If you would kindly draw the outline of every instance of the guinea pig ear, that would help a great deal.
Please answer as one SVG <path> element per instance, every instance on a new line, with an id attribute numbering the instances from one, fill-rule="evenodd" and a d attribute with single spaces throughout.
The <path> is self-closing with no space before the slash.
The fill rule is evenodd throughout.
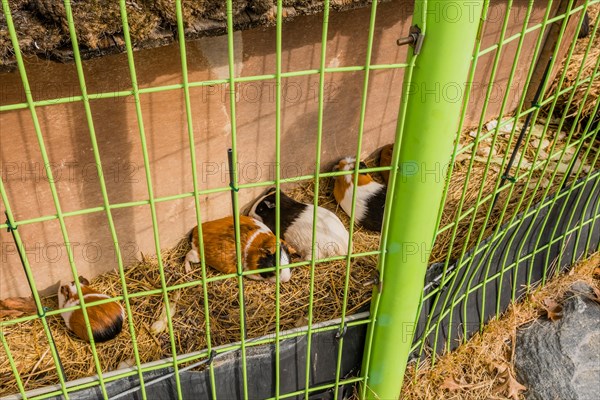
<path id="1" fill-rule="evenodd" d="M 88 286 L 90 284 L 88 280 L 82 276 L 78 276 L 80 284 L 84 286 Z"/>
<path id="2" fill-rule="evenodd" d="M 276 206 L 275 202 L 273 202 L 269 200 L 265 199 L 264 201 L 266 206 L 270 209 L 276 208 L 274 207 Z"/>
<path id="3" fill-rule="evenodd" d="M 283 240 L 281 240 L 282 247 L 287 251 L 290 256 L 292 255 L 296 255 L 298 254 L 295 248 L 290 245 L 290 244 Z"/>

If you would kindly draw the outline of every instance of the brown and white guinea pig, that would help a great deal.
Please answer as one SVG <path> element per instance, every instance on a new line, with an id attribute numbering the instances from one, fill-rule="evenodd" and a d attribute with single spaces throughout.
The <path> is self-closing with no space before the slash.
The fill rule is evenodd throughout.
<path id="1" fill-rule="evenodd" d="M 285 241 L 294 247 L 300 256 L 305 260 L 311 260 L 312 233 L 314 205 L 298 202 L 281 192 L 280 197 L 280 232 Z M 332 212 L 322 207 L 317 207 L 317 219 L 315 251 L 316 255 L 315 259 L 319 259 L 348 254 L 349 234 L 340 219 Z M 264 223 L 271 231 L 275 232 L 276 213 L 275 188 L 268 188 L 252 205 L 249 211 L 250 216 Z"/>
<path id="2" fill-rule="evenodd" d="M 393 149 L 393 144 L 388 144 L 381 149 L 380 155 L 379 166 L 382 167 L 386 167 L 391 165 Z M 390 171 L 386 170 L 381 172 L 381 174 L 387 184 L 389 184 L 389 179 Z"/>
<path id="3" fill-rule="evenodd" d="M 121 332 L 125 315 L 123 307 L 117 302 L 111 302 L 86 308 L 88 317 L 92 330 L 93 337 L 95 342 L 104 342 L 113 339 Z M 75 310 L 61 313 L 67 327 L 70 330 L 79 338 L 89 342 L 89 340 L 82 309 Z M 75 283 L 71 282 L 72 283 L 60 286 L 58 293 L 59 308 L 66 308 L 80 305 Z M 97 301 L 110 298 L 109 296 L 98 292 L 92 289 L 89 285 L 89 281 L 83 277 L 79 276 L 79 280 L 83 297 L 86 304 Z"/>
<path id="4" fill-rule="evenodd" d="M 250 217 L 241 215 L 239 220 L 240 226 L 240 236 L 242 256 L 242 266 L 244 271 L 276 267 L 276 237 L 266 225 Z M 234 223 L 232 216 L 203 223 L 202 227 L 205 261 L 207 265 L 221 272 L 228 274 L 237 272 Z M 190 234 L 191 249 L 185 257 L 185 269 L 188 274 L 191 270 L 190 263 L 200 263 L 198 228 L 196 226 Z M 279 266 L 284 266 L 290 264 L 290 251 L 292 251 L 285 242 L 281 241 Z M 275 271 L 247 275 L 249 279 L 276 281 Z M 289 268 L 280 268 L 280 282 L 288 282 L 292 276 Z"/>
<path id="5" fill-rule="evenodd" d="M 374 181 L 368 173 L 360 173 L 358 177 L 358 185 L 356 197 L 355 219 L 356 223 L 370 230 L 377 231 L 381 231 L 385 204 L 387 186 Z M 352 208 L 353 182 L 354 174 L 349 174 L 336 177 L 334 187 L 334 197 L 346 214 L 350 215 Z M 351 157 L 347 157 L 339 161 L 335 169 L 341 171 L 352 171 L 355 167 L 355 158 Z M 368 168 L 365 164 L 361 162 L 359 168 Z"/>

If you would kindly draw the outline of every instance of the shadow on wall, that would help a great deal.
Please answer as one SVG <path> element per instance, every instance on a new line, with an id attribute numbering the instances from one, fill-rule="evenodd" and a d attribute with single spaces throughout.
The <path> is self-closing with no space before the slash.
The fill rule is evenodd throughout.
<path id="1" fill-rule="evenodd" d="M 63 213 L 103 206 L 103 202 L 83 103 L 77 101 L 37 107 L 41 129 L 48 152 Z M 91 99 L 91 110 L 110 204 L 148 200 L 148 195 L 141 144 L 133 97 Z M 140 95 L 154 195 L 159 198 L 193 191 L 186 112 L 183 90 L 170 90 Z M 56 214 L 47 179 L 43 180 L 43 164 L 29 110 L 0 112 L 0 139 L 3 144 L 10 140 L 12 146 L 2 146 L 2 175 L 15 218 L 21 220 Z M 191 102 L 200 190 L 228 185 L 226 150 L 232 144 L 228 86 L 224 84 L 191 89 Z M 274 79 L 253 86 L 238 86 L 236 121 L 240 171 L 254 164 L 261 175 L 240 175 L 240 182 L 274 180 L 275 142 L 275 116 Z M 313 173 L 316 147 L 319 75 L 284 78 L 281 129 L 282 171 L 284 177 Z M 355 153 L 364 72 L 326 74 L 323 135 L 322 165 L 327 167 L 342 156 Z M 70 243 L 78 243 L 73 252 L 78 272 L 90 278 L 116 267 L 116 255 L 105 212 L 95 211 L 82 215 L 65 217 Z M 52 220 L 44 223 L 26 225 L 20 229 L 39 290 L 45 293 L 55 290 L 58 281 L 73 280 L 59 224 Z M 353 66 L 365 64 L 369 8 L 330 14 L 327 66 Z M 298 18 L 285 24 L 282 59 L 284 72 L 319 68 L 322 15 Z M 135 260 L 141 252 L 155 254 L 152 224 L 148 204 L 132 207 L 111 209 L 125 265 Z M 235 33 L 236 74 L 243 76 L 275 73 L 275 29 L 259 29 Z M 26 67 L 35 101 L 81 95 L 74 65 L 27 59 Z M 178 84 L 182 81 L 179 48 L 175 45 L 140 51 L 134 55 L 138 82 L 141 88 Z M 379 5 L 373 52 L 374 63 L 403 62 L 405 53 L 396 47 L 395 38 L 410 25 L 410 14 L 393 3 Z M 387 82 L 398 82 L 396 98 L 389 100 L 390 84 L 384 90 L 371 88 L 365 133 L 370 129 L 379 133 L 377 140 L 362 141 L 366 153 L 388 142 L 393 137 L 401 79 L 399 74 L 388 73 Z M 229 72 L 226 54 L 226 42 L 223 36 L 187 42 L 189 81 L 227 78 Z M 132 90 L 126 55 L 121 54 L 84 61 L 87 92 L 94 93 Z M 196 224 L 193 198 L 157 203 L 158 224 L 162 249 L 174 245 Z M 15 249 L 9 254 L 4 250 L 0 297 L 28 295 L 29 291 Z M 201 199 L 203 221 L 231 214 L 228 192 Z M 17 71 L 3 74 L 1 104 L 12 104 L 25 101 L 19 75 Z M 240 206 L 252 199 L 262 189 L 240 191 Z M 50 257 L 49 243 L 61 248 L 60 256 Z M 260 96 L 252 97 L 244 91 L 259 88 Z M 2 243 L 12 243 L 11 237 L 2 232 Z M 381 126 L 384 119 L 389 129 L 382 133 Z M 32 164 L 38 171 L 31 174 Z"/>

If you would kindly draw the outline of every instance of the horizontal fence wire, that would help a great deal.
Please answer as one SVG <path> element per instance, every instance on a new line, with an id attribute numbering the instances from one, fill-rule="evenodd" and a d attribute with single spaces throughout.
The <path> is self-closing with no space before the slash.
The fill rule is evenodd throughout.
<path id="1" fill-rule="evenodd" d="M 588 7 L 599 2 L 591 1 L 576 7 L 569 1 L 566 12 L 551 17 L 552 2 L 548 1 L 542 23 L 531 25 L 529 20 L 535 3 L 530 1 L 519 33 L 506 38 L 506 27 L 512 11 L 512 2 L 508 3 L 498 42 L 481 51 L 481 37 L 477 40 L 469 81 L 473 79 L 480 57 L 495 51 L 483 107 L 473 141 L 462 143 L 461 138 L 465 133 L 463 128 L 471 89 L 466 90 L 453 158 L 450 164 L 444 198 L 439 211 L 438 241 L 449 236 L 442 269 L 433 289 L 427 290 L 422 301 L 431 302 L 431 310 L 440 310 L 439 314 L 430 313 L 420 334 L 414 339 L 413 350 L 418 359 L 429 353 L 434 364 L 437 353 L 455 348 L 452 338 L 460 337 L 462 342 L 468 339 L 472 330 L 467 330 L 467 325 L 476 323 L 480 331 L 487 321 L 482 311 L 477 321 L 467 320 L 467 305 L 479 301 L 479 309 L 486 310 L 486 291 L 489 283 L 497 280 L 499 287 L 508 271 L 518 274 L 519 267 L 525 259 L 529 262 L 527 288 L 536 283 L 531 281 L 534 260 L 538 254 L 544 254 L 546 269 L 556 264 L 561 265 L 561 254 L 554 260 L 549 258 L 553 244 L 559 244 L 563 248 L 573 233 L 579 242 L 581 229 L 591 226 L 584 250 L 584 255 L 596 248 L 590 241 L 597 216 L 587 220 L 578 220 L 576 227 L 558 234 L 558 225 L 551 226 L 551 238 L 548 244 L 541 243 L 541 233 L 547 229 L 550 213 L 546 214 L 541 226 L 535 226 L 538 235 L 533 251 L 524 254 L 525 243 L 520 243 L 516 252 L 516 260 L 509 261 L 508 254 L 504 253 L 501 271 L 491 274 L 491 257 L 484 266 L 473 263 L 478 254 L 494 254 L 500 243 L 497 239 L 511 231 L 517 232 L 528 218 L 536 218 L 542 209 L 550 208 L 595 177 L 598 173 L 583 173 L 584 164 L 593 169 L 598 167 L 598 149 L 592 146 L 599 130 L 591 125 L 598 110 L 597 104 L 577 136 L 575 131 L 594 81 L 598 79 L 598 59 L 591 74 L 584 76 L 582 71 L 597 33 L 597 23 L 592 32 L 574 83 L 568 87 L 563 86 L 576 42 L 570 44 L 564 62 L 562 73 L 557 75 L 555 88 L 548 94 L 549 80 L 542 82 L 542 99 L 528 108 L 525 101 L 539 57 L 532 57 L 518 105 L 512 117 L 503 117 L 525 37 L 538 30 L 533 53 L 539 56 L 545 37 L 543 33 L 553 24 L 558 24 L 560 29 L 551 60 L 550 70 L 563 60 L 557 57 L 568 22 L 574 19 L 578 22 L 574 31 L 578 32 Z M 491 189 L 485 187 L 489 174 L 496 141 L 503 127 L 510 127 L 507 146 L 497 167 L 502 172 L 515 149 L 509 144 L 514 144 L 519 120 L 530 113 L 533 120 L 522 147 L 531 146 L 535 154 L 524 169 L 525 149 L 520 151 L 511 182 L 502 182 L 502 175 L 498 174 Z M 486 122 L 486 107 L 490 102 L 491 88 L 496 84 L 495 75 L 505 45 L 518 39 L 512 68 L 504 87 L 504 94 L 495 126 L 486 133 L 483 128 Z M 560 115 L 556 135 L 560 134 L 567 123 L 568 111 L 577 89 L 586 88 L 577 113 L 568 121 L 569 127 L 564 146 L 558 147 L 555 139 L 547 153 L 541 157 L 543 138 L 550 138 L 549 125 L 559 97 L 568 96 L 567 105 Z M 457 156 L 471 153 L 462 186 L 462 192 L 452 220 L 442 221 L 445 203 L 449 193 Z M 484 140 L 491 140 L 489 154 L 483 161 L 485 165 L 474 202 L 466 203 L 467 195 L 474 188 L 469 185 L 476 165 L 476 154 Z M 581 160 L 573 174 L 565 173 L 559 177 L 557 167 L 552 168 L 550 161 L 560 164 L 569 148 L 575 155 L 568 162 L 569 170 Z M 536 145 L 532 133 L 542 109 L 546 109 L 547 117 L 541 120 L 544 125 Z M 465 288 L 451 296 L 441 295 L 449 287 L 460 287 L 464 284 Z M 503 312 L 499 294 L 494 300 L 495 316 Z M 575 204 L 585 201 L 584 211 L 588 209 L 591 199 L 581 199 L 583 191 L 579 191 Z M 458 305 L 462 306 L 460 323 L 453 323 L 455 310 Z M 515 301 L 520 293 L 513 280 L 510 298 Z M 552 190 L 564 188 L 568 182 L 577 182 L 570 185 L 568 191 L 552 194 Z M 557 219 L 562 219 L 567 202 L 563 201 Z M 482 268 L 482 278 L 474 280 L 476 268 Z M 575 210 L 570 210 L 567 227 L 571 226 Z M 505 248 L 511 248 L 516 243 L 514 234 Z M 481 289 L 480 300 L 469 297 Z M 460 326 L 461 333 L 453 334 L 452 326 Z M 569 261 L 573 263 L 578 259 L 576 250 Z M 459 237 L 460 229 L 465 229 L 467 238 Z M 470 275 L 470 280 L 461 282 L 455 280 Z M 541 284 L 545 283 L 547 272 L 544 268 Z M 494 206 L 493 200 L 500 195 L 502 200 Z M 548 175 L 548 183 L 542 186 L 542 178 Z M 531 234 L 534 225 L 527 227 L 526 234 Z M 448 318 L 447 326 L 441 329 L 444 318 Z M 437 349 L 438 343 L 444 343 L 444 349 Z M 470 235 L 478 235 L 472 241 Z"/>
<path id="2" fill-rule="evenodd" d="M 177 361 L 179 365 L 183 366 L 189 363 L 196 363 L 208 360 L 211 355 L 205 350 L 183 355 Z M 78 391 L 82 389 L 92 388 L 97 386 L 92 377 L 88 378 L 82 378 L 71 382 L 67 382 L 66 385 L 70 392 Z M 141 368 L 143 373 L 163 370 L 173 364 L 172 360 L 168 358 L 143 364 Z M 137 375 L 137 371 L 133 368 L 127 368 L 125 372 L 119 371 L 113 371 L 106 373 L 106 383 L 114 382 L 123 378 L 131 377 Z M 338 331 L 340 318 L 326 323 L 318 323 L 311 327 L 313 333 L 330 332 L 334 332 Z M 214 360 L 233 352 L 240 351 L 241 347 L 241 341 L 227 345 L 216 346 L 213 348 L 216 353 Z M 350 316 L 347 323 L 347 327 L 358 327 L 366 325 L 371 321 L 367 317 L 368 313 L 361 314 Z M 282 332 L 280 336 L 282 340 L 298 338 L 306 335 L 308 327 L 296 328 L 289 331 Z M 247 340 L 246 345 L 247 349 L 258 347 L 274 343 L 272 338 L 255 338 Z M 36 389 L 31 392 L 36 394 L 32 398 L 40 399 L 49 398 L 61 394 L 58 390 L 49 391 L 45 389 Z M 355 382 L 358 378 L 349 378 L 339 382 L 344 385 L 350 381 Z M 310 393 L 321 390 L 321 386 L 317 387 L 310 387 L 308 390 Z M 334 387 L 335 383 L 331 383 L 325 387 L 328 388 Z M 289 393 L 284 396 L 289 397 Z M 44 393 L 38 395 L 38 392 Z"/>
<path id="3" fill-rule="evenodd" d="M 64 1 L 79 86 L 81 95 L 52 99 L 34 100 L 8 0 L 1 0 L 26 98 L 25 102 L 0 106 L 0 112 L 28 109 L 32 119 L 56 213 L 16 221 L 4 183 L 0 180 L 0 195 L 10 218 L 0 228 L 19 227 L 54 220 L 58 221 L 65 244 L 70 241 L 65 219 L 95 213 L 105 213 L 115 252 L 123 295 L 90 303 L 83 302 L 80 284 L 75 278 L 80 306 L 0 321 L 0 338 L 21 397 L 39 399 L 62 396 L 88 388 L 99 387 L 104 398 L 108 398 L 106 383 L 129 377 L 138 377 L 140 397 L 147 399 L 144 373 L 172 367 L 178 399 L 183 397 L 178 371 L 190 363 L 210 360 L 214 351 L 218 355 L 240 350 L 243 393 L 248 398 L 247 351 L 251 348 L 268 344 L 276 347 L 274 400 L 332 390 L 337 400 L 340 386 L 365 382 L 364 372 L 350 378 L 341 376 L 344 337 L 338 341 L 335 381 L 326 385 L 310 386 L 312 334 L 332 330 L 342 334 L 347 327 L 370 324 L 371 318 L 355 321 L 346 316 L 351 263 L 356 259 L 383 254 L 386 238 L 383 232 L 380 250 L 352 253 L 358 172 L 392 171 L 392 181 L 398 168 L 397 157 L 391 166 L 362 169 L 357 164 L 353 171 L 320 172 L 325 80 L 328 74 L 364 72 L 356 153 L 357 159 L 361 157 L 370 71 L 397 69 L 405 70 L 405 84 L 414 65 L 414 58 L 405 63 L 371 64 L 378 1 L 371 4 L 365 65 L 327 68 L 326 61 L 330 1 L 324 3 L 319 69 L 282 72 L 282 0 L 276 2 L 276 74 L 237 77 L 235 71 L 232 0 L 227 1 L 227 37 L 228 79 L 189 81 L 182 1 L 175 1 L 182 83 L 144 88 L 138 86 L 133 45 L 130 37 L 126 1 L 120 0 L 120 13 L 132 90 L 88 93 L 70 1 Z M 527 35 L 537 35 L 534 54 L 540 54 L 546 29 L 553 24 L 559 24 L 561 31 L 551 59 L 554 67 L 568 21 L 577 17 L 579 26 L 588 7 L 600 1 L 588 1 L 575 8 L 572 1 L 561 15 L 550 15 L 553 1 L 549 1 L 541 23 L 530 24 L 534 2 L 530 1 L 519 33 L 508 35 L 507 30 L 513 2 L 509 0 L 498 42 L 482 50 L 481 34 L 476 43 L 455 146 L 447 177 L 453 177 L 455 160 L 462 154 L 471 153 L 459 203 L 453 220 L 443 221 L 444 204 L 449 195 L 451 179 L 447 179 L 443 200 L 438 213 L 439 227 L 437 235 L 450 234 L 438 289 L 428 292 L 424 300 L 436 297 L 446 284 L 454 283 L 460 271 L 476 268 L 472 262 L 477 253 L 493 251 L 493 239 L 502 235 L 501 226 L 519 227 L 527 216 L 537 217 L 542 207 L 552 207 L 560 199 L 592 179 L 598 173 L 585 173 L 582 163 L 576 168 L 577 156 L 572 157 L 573 175 L 558 177 L 557 171 L 551 171 L 550 160 L 562 161 L 569 147 L 595 167 L 600 151 L 587 144 L 599 135 L 590 118 L 582 132 L 575 132 L 586 100 L 581 103 L 574 122 L 567 120 L 567 107 L 560 117 L 556 135 L 568 121 L 570 127 L 564 148 L 556 148 L 556 141 L 544 159 L 541 155 L 542 138 L 547 136 L 552 114 L 560 97 L 568 95 L 570 104 L 578 88 L 586 87 L 586 99 L 594 81 L 600 77 L 597 61 L 591 76 L 583 76 L 583 61 L 574 85 L 562 87 L 575 44 L 571 45 L 556 89 L 548 94 L 549 81 L 543 82 L 542 99 L 532 107 L 524 103 L 538 57 L 532 57 L 519 103 L 512 117 L 502 119 Z M 349 231 L 348 255 L 293 263 L 290 268 L 310 267 L 310 291 L 306 330 L 289 333 L 280 330 L 280 277 L 276 272 L 275 301 L 276 305 L 275 328 L 272 336 L 259 339 L 246 339 L 243 278 L 251 271 L 242 271 L 240 242 L 236 243 L 237 273 L 209 277 L 202 250 L 201 279 L 177 284 L 168 284 L 162 262 L 157 204 L 193 198 L 200 245 L 203 249 L 201 196 L 233 191 L 233 210 L 239 214 L 238 190 L 276 186 L 276 238 L 280 238 L 280 190 L 281 184 L 314 181 L 312 251 L 315 255 L 317 206 L 320 179 L 352 174 L 354 186 Z M 276 79 L 276 115 L 275 155 L 277 165 L 281 164 L 281 79 L 313 75 L 319 78 L 315 174 L 283 178 L 278 167 L 274 181 L 241 184 L 237 181 L 236 84 Z M 134 367 L 128 370 L 106 373 L 102 368 L 94 341 L 90 345 L 96 375 L 86 382 L 69 382 L 63 372 L 46 318 L 81 308 L 87 323 L 87 308 L 116 301 L 124 302 L 134 353 Z M 62 210 L 36 108 L 77 102 L 83 105 L 99 182 L 102 206 L 66 212 Z M 109 200 L 102 165 L 102 156 L 97 143 L 91 104 L 96 100 L 131 97 L 135 100 L 136 117 L 144 161 L 147 199 L 112 204 Z M 194 191 L 167 196 L 155 196 L 152 183 L 152 166 L 148 153 L 141 105 L 146 94 L 180 90 L 184 97 Z M 232 186 L 204 189 L 199 186 L 191 88 L 220 85 L 227 87 L 231 118 L 231 145 L 234 161 Z M 501 129 L 512 124 L 508 142 L 516 140 L 518 121 L 530 114 L 534 125 L 543 107 L 550 107 L 531 166 L 523 172 L 524 150 L 515 167 L 514 182 L 502 184 L 499 174 L 490 191 L 483 185 L 493 162 L 491 151 L 485 162 L 484 178 L 476 190 L 476 201 L 466 202 L 477 150 L 489 138 L 493 149 Z M 128 293 L 124 265 L 112 211 L 139 206 L 150 206 L 154 245 L 158 261 L 160 288 Z M 2 328 L 21 323 L 39 320 L 46 336 L 57 375 L 57 386 L 30 396 L 13 357 Z M 469 281 L 463 294 L 445 298 L 436 320 L 431 315 L 420 338 L 416 338 L 413 349 L 422 355 L 430 345 L 425 339 L 433 333 L 433 362 L 441 333 L 439 321 L 448 316 L 452 322 L 456 306 L 465 305 L 472 294 L 496 279 L 502 280 L 505 272 L 528 260 L 531 268 L 536 254 L 545 254 L 547 266 L 556 261 L 549 259 L 552 244 L 563 246 L 580 227 L 598 224 L 597 218 L 578 222 L 578 227 L 559 234 L 554 227 L 550 244 L 538 244 L 531 254 L 522 256 L 522 244 L 516 261 L 503 263 L 500 273 L 485 275 L 482 281 Z M 141 363 L 131 305 L 131 299 L 160 294 L 166 310 L 171 357 L 151 363 Z M 169 302 L 175 291 L 196 286 L 202 293 L 207 348 L 195 354 L 178 354 Z M 240 310 L 240 341 L 231 345 L 212 346 L 208 284 L 226 279 L 237 279 Z M 342 313 L 338 322 L 326 327 L 315 326 L 313 321 L 315 270 L 321 262 L 345 261 Z M 280 379 L 282 364 L 279 354 L 281 340 L 307 336 L 306 372 L 303 390 L 281 394 Z M 471 86 L 480 57 L 495 52 L 483 107 L 473 142 L 465 144 L 460 141 L 467 113 Z M 497 126 L 484 133 L 485 118 L 500 61 L 508 44 L 516 44 L 513 63 L 500 108 Z M 208 362 L 211 398 L 217 398 L 214 364 Z M 552 189 L 566 184 L 576 181 L 571 190 L 550 198 Z M 575 216 L 564 202 L 559 213 L 571 222 Z M 72 253 L 66 245 L 72 276 L 79 276 Z M 533 176 L 551 173 L 550 184 L 545 187 Z M 490 2 L 485 0 L 479 31 L 483 31 Z M 508 145 L 499 164 L 502 171 L 512 153 Z M 25 274 L 33 281 L 33 273 L 24 251 Z M 597 29 L 596 23 L 584 59 L 588 57 Z M 518 191 L 515 182 L 526 188 L 535 183 L 533 191 Z M 458 239 L 459 230 L 468 224 L 466 238 Z M 399 116 L 403 113 L 407 93 L 402 94 Z M 495 208 L 489 206 L 497 195 L 504 196 Z M 258 272 L 280 271 L 278 255 L 277 265 Z M 21 250 L 24 246 L 16 229 L 16 245 Z M 532 145 L 531 128 L 523 145 Z M 238 217 L 234 226 L 237 237 L 241 234 Z M 589 202 L 579 192 L 576 203 Z M 519 291 L 513 285 L 511 296 L 514 301 Z M 495 306 L 497 315 L 502 312 L 499 298 Z M 41 307 L 39 295 L 33 291 L 34 301 Z M 587 237 L 586 251 L 594 246 Z M 481 329 L 486 321 L 481 318 L 477 323 Z M 459 260 L 456 268 L 451 269 L 452 262 Z M 447 340 L 444 346 L 449 350 L 452 344 Z M 483 209 L 483 222 L 477 219 Z M 463 339 L 469 338 L 464 326 Z M 88 322 L 88 336 L 93 336 Z M 370 343 L 366 343 L 368 359 Z M 575 251 L 570 261 L 576 261 Z"/>
<path id="4" fill-rule="evenodd" d="M 329 1 L 324 12 L 320 69 L 282 72 L 281 58 L 282 24 L 282 0 L 277 1 L 277 17 L 276 74 L 241 77 L 235 76 L 232 0 L 227 1 L 227 38 L 229 78 L 201 81 L 190 81 L 188 77 L 182 1 L 176 1 L 177 31 L 181 61 L 182 84 L 139 88 L 125 0 L 120 0 L 120 13 L 128 65 L 132 88 L 124 91 L 88 93 L 70 1 L 64 3 L 81 95 L 53 99 L 35 100 L 29 90 L 25 64 L 22 60 L 17 33 L 14 28 L 8 0 L 2 0 L 4 14 L 9 24 L 19 71 L 26 90 L 27 102 L 0 106 L 0 113 L 29 108 L 33 119 L 57 213 L 21 220 L 14 220 L 1 224 L 0 228 L 25 226 L 55 220 L 59 221 L 66 243 L 68 236 L 64 219 L 94 213 L 105 213 L 117 258 L 122 294 L 108 299 L 84 303 L 79 282 L 75 280 L 81 305 L 47 312 L 41 319 L 81 308 L 87 317 L 85 308 L 120 301 L 124 302 L 134 355 L 134 370 L 121 373 L 110 373 L 106 379 L 92 339 L 91 348 L 97 376 L 84 383 L 69 382 L 59 374 L 61 388 L 28 396 L 17 368 L 11 362 L 21 395 L 25 398 L 47 398 L 59 395 L 69 398 L 70 393 L 97 386 L 101 387 L 102 397 L 108 398 L 105 384 L 136 375 L 140 383 L 140 396 L 145 399 L 148 395 L 145 389 L 144 373 L 167 367 L 173 367 L 177 397 L 182 398 L 178 369 L 185 364 L 208 358 L 212 353 L 210 320 L 206 318 L 207 349 L 192 357 L 177 354 L 169 303 L 171 294 L 178 290 L 199 285 L 203 294 L 204 313 L 208 315 L 208 283 L 237 278 L 239 285 L 240 319 L 240 342 L 230 346 L 220 347 L 217 354 L 240 350 L 242 359 L 243 397 L 249 397 L 245 355 L 247 348 L 272 343 L 278 351 L 281 341 L 295 336 L 279 332 L 279 307 L 277 307 L 275 336 L 257 340 L 246 340 L 244 330 L 244 300 L 243 277 L 250 273 L 241 269 L 240 246 L 237 242 L 237 273 L 207 278 L 205 259 L 201 260 L 202 280 L 168 285 L 161 255 L 159 220 L 156 209 L 158 203 L 190 198 L 194 200 L 201 249 L 203 245 L 201 229 L 202 215 L 199 198 L 204 195 L 233 191 L 231 186 L 201 190 L 198 181 L 190 88 L 224 84 L 228 89 L 231 114 L 232 151 L 236 167 L 236 83 L 277 79 L 276 143 L 276 161 L 280 164 L 281 106 L 281 80 L 285 78 L 315 75 L 319 76 L 319 118 L 316 149 L 317 159 L 315 174 L 283 179 L 278 167 L 275 180 L 238 185 L 234 168 L 233 190 L 234 210 L 238 210 L 237 190 L 276 185 L 278 204 L 280 184 L 314 180 L 317 189 L 320 179 L 352 174 L 355 185 L 352 199 L 356 199 L 356 185 L 359 172 L 375 172 L 394 170 L 396 166 L 368 168 L 360 168 L 358 162 L 354 171 L 320 172 L 320 164 L 325 84 L 326 76 L 334 73 L 363 72 L 364 76 L 357 144 L 357 158 L 360 157 L 366 111 L 369 71 L 408 68 L 407 63 L 371 64 L 377 8 L 377 2 L 372 2 L 370 17 L 366 61 L 364 66 L 325 67 Z M 102 206 L 65 212 L 61 208 L 49 160 L 45 153 L 44 136 L 36 116 L 35 108 L 75 102 L 83 104 L 102 197 Z M 112 204 L 108 197 L 102 164 L 102 155 L 98 147 L 91 104 L 96 100 L 133 96 L 144 163 L 148 199 Z M 164 197 L 155 197 L 151 177 L 152 167 L 148 153 L 141 105 L 144 94 L 181 90 L 184 96 L 194 184 L 193 191 Z M 124 265 L 112 211 L 143 205 L 150 206 L 154 243 L 158 261 L 160 288 L 128 293 Z M 167 327 L 171 349 L 171 357 L 151 366 L 141 362 L 130 303 L 132 299 L 160 294 L 167 316 Z M 291 268 L 309 266 L 311 270 L 310 308 L 314 307 L 314 269 L 321 263 L 331 261 L 345 261 L 345 276 L 341 320 L 335 328 L 313 328 L 313 311 L 309 309 L 308 342 L 307 354 L 310 354 L 310 338 L 313 333 L 334 329 L 339 333 L 351 326 L 370 323 L 370 319 L 359 321 L 348 320 L 346 316 L 351 265 L 357 258 L 381 255 L 381 249 L 367 252 L 349 252 L 347 256 L 318 259 L 290 264 Z M 280 360 L 276 350 L 275 398 L 287 398 L 303 393 L 305 397 L 322 390 L 333 389 L 336 398 L 340 386 L 363 381 L 363 376 L 349 378 L 340 376 L 340 368 L 343 351 L 343 335 L 338 343 L 335 382 L 310 388 L 310 361 L 307 361 L 305 388 L 299 392 L 281 393 L 279 388 Z M 39 319 L 39 316 L 25 316 L 0 322 L 2 328 Z M 209 362 L 211 397 L 216 398 L 214 366 Z M 73 277 L 79 275 L 71 253 L 69 259 Z M 2 335 L 3 346 L 9 359 L 13 359 L 8 343 Z M 7 194 L 2 184 L 1 189 L 4 205 L 9 211 Z M 276 237 L 280 236 L 279 207 L 277 207 Z M 279 278 L 277 274 L 276 303 L 280 301 Z M 25 268 L 30 276 L 32 272 L 25 253 Z M 316 230 L 313 228 L 312 249 L 316 247 Z M 314 204 L 318 206 L 318 190 L 315 190 Z M 355 211 L 353 206 L 350 225 L 352 230 Z M 238 219 L 234 227 L 238 236 L 240 228 Z M 57 352 L 53 350 L 53 359 L 58 362 Z M 350 234 L 349 250 L 353 248 Z M 18 241 L 17 246 L 22 250 L 22 244 Z M 88 335 L 92 337 L 88 322 Z M 44 329 L 49 333 L 49 328 L 44 324 Z"/>

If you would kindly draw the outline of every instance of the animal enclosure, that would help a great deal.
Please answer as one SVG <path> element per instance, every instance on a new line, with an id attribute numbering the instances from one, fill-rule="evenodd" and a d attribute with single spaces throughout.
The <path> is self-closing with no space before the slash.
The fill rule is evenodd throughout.
<path id="1" fill-rule="evenodd" d="M 529 290 L 598 248 L 600 233 L 600 148 L 598 140 L 598 23 L 594 24 L 585 42 L 576 40 L 586 12 L 598 9 L 598 1 L 508 1 L 455 2 L 452 9 L 440 1 L 344 2 L 313 2 L 294 15 L 292 2 L 275 1 L 261 17 L 245 24 L 243 15 L 253 15 L 248 2 L 227 1 L 221 20 L 199 37 L 207 17 L 186 1 L 175 1 L 170 21 L 155 23 L 173 30 L 151 43 L 139 38 L 130 18 L 157 18 L 144 2 L 118 2 L 103 18 L 110 18 L 115 44 L 96 44 L 89 19 L 82 19 L 81 4 L 65 1 L 52 32 L 64 35 L 46 51 L 62 62 L 46 61 L 23 30 L 34 2 L 2 0 L 5 58 L 0 105 L 2 176 L 0 194 L 7 220 L 2 227 L 2 273 L 0 299 L 33 295 L 34 311 L 1 317 L 0 394 L 28 398 L 104 398 L 168 396 L 174 398 L 205 395 L 212 398 L 339 398 L 352 393 L 364 398 L 397 397 L 406 360 L 452 349 Z M 203 260 L 188 274 L 183 263 L 190 246 L 186 236 L 197 224 L 241 213 L 268 187 L 275 187 L 275 237 L 283 238 L 281 195 L 331 211 L 349 232 L 348 251 L 343 255 L 292 261 L 290 282 L 280 281 L 281 261 L 267 268 L 276 282 L 250 281 L 242 267 L 242 247 L 237 240 L 235 273 L 214 272 Z M 334 179 L 347 176 L 357 189 L 362 175 L 381 183 L 380 172 L 390 172 L 382 229 L 377 233 L 357 224 L 356 188 L 351 206 L 342 210 L 333 194 Z M 110 343 L 86 343 L 69 333 L 59 314 L 120 301 L 126 313 L 122 332 Z M 71 281 L 83 273 L 108 299 L 60 310 L 53 296 L 60 281 Z M 332 170 L 339 160 L 348 156 L 367 162 L 344 172 Z M 379 148 L 395 143 L 389 164 L 379 162 Z M 309 247 L 319 246 L 314 222 Z M 400 46 L 395 41 L 410 34 L 411 46 Z"/>

